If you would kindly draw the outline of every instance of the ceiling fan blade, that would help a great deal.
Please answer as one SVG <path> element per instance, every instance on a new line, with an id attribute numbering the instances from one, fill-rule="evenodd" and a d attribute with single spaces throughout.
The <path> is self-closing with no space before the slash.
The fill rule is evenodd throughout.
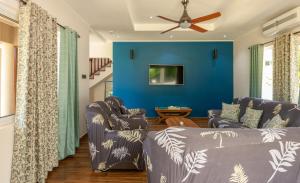
<path id="1" fill-rule="evenodd" d="M 193 24 L 189 27 L 192 29 L 199 32 L 203 33 L 209 31 L 196 25 Z"/>
<path id="2" fill-rule="evenodd" d="M 191 20 L 193 21 L 191 21 L 193 24 L 198 23 L 209 20 L 216 18 L 221 16 L 221 13 L 219 12 L 217 12 L 206 16 L 204 16 L 197 18 Z"/>
<path id="3" fill-rule="evenodd" d="M 176 23 L 179 23 L 179 21 L 174 20 L 161 16 L 156 16 L 158 17 L 165 20 Z"/>
<path id="4" fill-rule="evenodd" d="M 177 27 L 174 27 L 165 31 L 161 32 L 161 34 L 163 34 L 173 30 L 179 28 L 179 26 L 175 26 Z"/>

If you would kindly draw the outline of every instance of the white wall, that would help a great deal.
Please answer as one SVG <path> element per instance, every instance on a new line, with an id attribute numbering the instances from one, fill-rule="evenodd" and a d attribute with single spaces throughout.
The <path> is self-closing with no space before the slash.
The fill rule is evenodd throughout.
<path id="1" fill-rule="evenodd" d="M 45 9 L 54 17 L 56 17 L 59 23 L 65 26 L 67 26 L 77 31 L 80 36 L 78 46 L 78 59 L 79 65 L 78 63 L 79 83 L 79 91 L 80 121 L 80 136 L 86 134 L 85 109 L 89 102 L 89 86 L 88 79 L 81 79 L 81 75 L 85 73 L 88 77 L 89 71 L 89 34 L 90 26 L 83 20 L 81 16 L 74 11 L 65 1 L 61 0 L 32 0 L 36 3 Z"/>
<path id="2" fill-rule="evenodd" d="M 109 77 L 96 85 L 94 87 L 90 88 L 90 102 L 100 101 L 104 101 L 105 97 L 105 81 L 112 81 L 112 76 Z"/>
<path id="3" fill-rule="evenodd" d="M 90 34 L 90 53 L 89 51 L 90 58 L 108 58 L 112 59 L 113 55 L 113 46 L 112 42 L 104 42 L 98 37 L 94 34 Z M 91 88 L 90 89 L 90 102 L 99 101 L 103 101 L 105 97 L 105 81 L 112 80 L 111 76 Z"/>
<path id="4" fill-rule="evenodd" d="M 108 58 L 112 59 L 113 48 L 112 47 L 112 43 L 108 43 L 98 42 L 90 41 L 90 50 L 89 54 L 90 58 Z"/>
<path id="5" fill-rule="evenodd" d="M 13 124 L 14 118 L 12 115 L 11 117 L 1 118 L 0 119 L 0 166 L 0 177 L 1 183 L 8 183 L 10 182 L 11 168 L 12 157 L 13 149 L 13 139 L 14 141 L 13 134 Z"/>
<path id="6" fill-rule="evenodd" d="M 267 42 L 273 39 L 269 37 L 265 37 L 262 33 L 262 31 L 261 26 L 257 28 L 253 29 L 237 38 L 234 42 L 234 97 L 242 97 L 249 96 L 250 76 L 250 53 L 248 48 L 253 45 Z"/>

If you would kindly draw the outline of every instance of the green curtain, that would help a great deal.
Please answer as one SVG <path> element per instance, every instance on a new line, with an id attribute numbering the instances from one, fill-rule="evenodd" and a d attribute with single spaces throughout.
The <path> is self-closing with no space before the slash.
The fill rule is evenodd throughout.
<path id="1" fill-rule="evenodd" d="M 263 49 L 264 49 L 263 45 L 259 44 L 260 45 L 254 45 L 250 47 L 250 61 L 251 59 L 250 68 L 250 97 L 252 97 L 261 98 L 262 92 L 262 81 L 263 63 Z"/>
<path id="2" fill-rule="evenodd" d="M 60 28 L 60 52 L 59 75 L 58 102 L 59 104 L 59 158 L 60 160 L 70 155 L 75 155 L 75 150 L 79 145 L 79 113 L 78 90 L 78 61 L 77 54 L 77 33 L 73 31 L 68 28 Z"/>

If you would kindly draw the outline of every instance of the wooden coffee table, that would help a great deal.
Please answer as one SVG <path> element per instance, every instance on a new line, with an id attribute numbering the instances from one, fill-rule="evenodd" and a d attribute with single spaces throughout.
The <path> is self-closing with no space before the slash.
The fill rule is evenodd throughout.
<path id="1" fill-rule="evenodd" d="M 166 123 L 168 127 L 176 126 L 187 127 L 200 128 L 196 123 L 189 119 L 180 117 L 174 117 L 166 119 Z M 181 124 L 182 121 L 182 126 Z"/>
<path id="2" fill-rule="evenodd" d="M 155 110 L 159 116 L 159 118 L 158 122 L 161 122 L 169 118 L 176 117 L 181 117 L 183 118 L 187 117 L 191 114 L 192 110 L 191 108 L 184 107 L 183 109 L 183 107 L 175 109 L 164 108 L 156 107 Z"/>

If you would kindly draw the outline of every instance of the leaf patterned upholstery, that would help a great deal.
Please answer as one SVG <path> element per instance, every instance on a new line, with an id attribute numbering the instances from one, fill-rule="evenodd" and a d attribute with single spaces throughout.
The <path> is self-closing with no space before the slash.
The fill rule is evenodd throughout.
<path id="1" fill-rule="evenodd" d="M 263 128 L 264 124 L 269 121 L 277 115 L 279 115 L 283 120 L 288 121 L 287 127 L 300 127 L 300 110 L 296 104 L 285 102 L 267 100 L 255 98 L 246 97 L 244 98 L 237 98 L 233 100 L 233 104 L 240 104 L 240 108 L 239 123 L 233 124 L 231 120 L 224 119 L 220 117 L 220 110 L 209 110 L 209 127 L 214 128 L 244 128 L 245 126 L 241 124 L 241 119 L 246 112 L 246 108 L 251 108 L 257 110 L 263 110 L 263 113 L 259 122 L 257 128 Z"/>
<path id="2" fill-rule="evenodd" d="M 159 132 L 149 132 L 143 146 L 147 167 L 148 183 L 180 183 L 254 183 L 294 183 L 299 182 L 299 175 L 300 160 L 299 156 L 300 148 L 300 128 L 271 129 L 211 129 L 197 128 L 171 127 Z"/>
<path id="3" fill-rule="evenodd" d="M 145 116 L 146 111 L 143 109 L 138 108 L 132 109 L 127 109 L 124 105 L 124 104 L 123 100 L 119 98 L 114 96 L 110 96 L 105 99 L 105 103 L 106 101 L 110 106 L 111 104 L 112 109 L 117 113 L 121 115 L 130 116 L 128 117 L 137 116 Z"/>
<path id="4" fill-rule="evenodd" d="M 139 117 L 141 118 L 135 117 L 134 119 L 122 116 L 114 111 L 108 103 L 102 101 L 100 102 L 96 102 L 89 105 L 86 110 L 86 115 L 88 132 L 90 155 L 91 153 L 91 159 L 92 169 L 95 170 L 106 171 L 110 169 L 115 169 L 126 168 L 130 169 L 134 168 L 138 170 L 144 170 L 145 164 L 143 159 L 142 150 L 142 143 L 146 136 L 147 132 L 148 124 L 143 117 Z M 118 119 L 129 124 L 125 127 L 127 128 L 123 128 L 117 124 Z"/>

